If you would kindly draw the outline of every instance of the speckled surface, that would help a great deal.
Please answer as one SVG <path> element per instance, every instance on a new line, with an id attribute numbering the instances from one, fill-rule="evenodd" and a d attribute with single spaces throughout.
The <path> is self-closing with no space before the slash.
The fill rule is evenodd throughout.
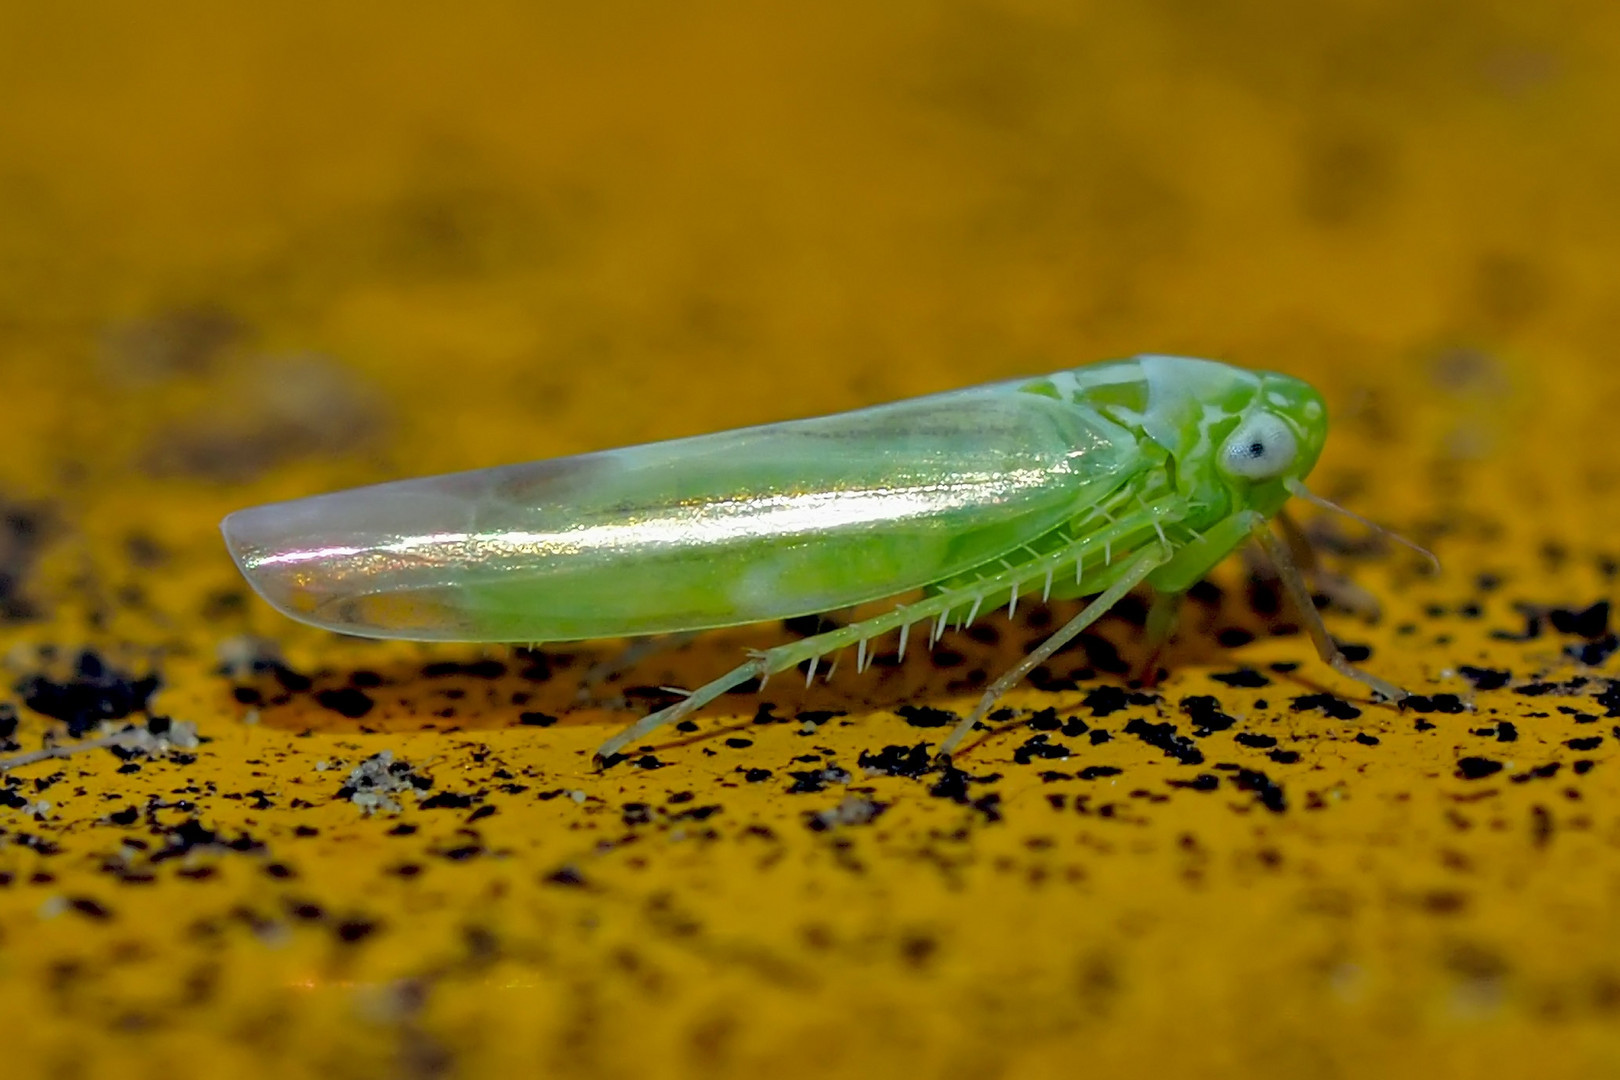
<path id="1" fill-rule="evenodd" d="M 1614 642 L 1620 239 L 1616 10 L 1603 4 L 1342 3 L 1151 4 L 1068 13 L 1038 2 L 754 9 L 624 3 L 568 14 L 479 2 L 440 17 L 296 3 L 251 16 L 201 4 L 0 7 L 0 698 L 0 734 L 16 753 L 116 736 L 114 745 L 11 769 L 0 782 L 0 1046 L 13 1076 L 892 1076 L 1608 1076 L 1620 1066 L 1620 684 Z M 240 506 L 373 480 L 542 457 L 820 412 L 1145 350 L 1205 354 L 1311 378 L 1337 417 L 1315 487 L 1437 549 L 1443 574 L 1332 520 L 1311 526 L 1329 564 L 1379 601 L 1379 616 L 1331 607 L 1329 625 L 1373 669 L 1421 695 L 1405 712 L 1375 704 L 1319 665 L 1268 587 L 1236 559 L 1198 592 L 1157 687 L 1123 681 L 1142 649 L 1139 604 L 1056 658 L 945 773 L 922 751 L 1065 605 L 995 617 L 899 664 L 730 697 L 604 775 L 589 750 L 667 685 L 696 682 L 804 626 L 721 632 L 638 664 L 617 683 L 633 712 L 574 705 L 578 676 L 614 643 L 535 653 L 343 640 L 285 622 L 247 593 L 217 539 L 218 517 Z"/>

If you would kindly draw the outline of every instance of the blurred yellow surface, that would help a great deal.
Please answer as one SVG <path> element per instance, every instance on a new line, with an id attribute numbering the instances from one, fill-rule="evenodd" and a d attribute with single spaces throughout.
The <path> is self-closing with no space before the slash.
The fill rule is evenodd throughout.
<path id="1" fill-rule="evenodd" d="M 23 700 L 70 679 L 80 649 L 160 686 L 149 707 L 203 740 L 149 757 L 94 750 L 7 771 L 0 811 L 0 1055 L 7 1076 L 1252 1076 L 1615 1075 L 1620 1069 L 1620 707 L 1605 608 L 1615 591 L 1620 239 L 1620 7 L 1603 3 L 1398 2 L 657 4 L 29 4 L 0 2 L 0 641 L 21 752 L 76 740 Z M 906 706 L 957 709 L 1040 633 L 1027 611 L 893 668 L 727 698 L 639 764 L 592 772 L 589 751 L 630 713 L 570 705 L 579 674 L 614 643 L 567 650 L 548 666 L 508 650 L 347 641 L 288 623 L 247 593 L 215 531 L 229 509 L 380 479 L 517 461 L 812 414 L 1149 350 L 1207 355 L 1312 379 L 1337 417 L 1314 487 L 1437 548 L 1444 573 L 1319 522 L 1328 562 L 1380 601 L 1380 618 L 1330 611 L 1334 633 L 1371 651 L 1365 666 L 1424 695 L 1421 712 L 1377 706 L 1323 667 L 1234 562 L 1189 613 L 1153 702 L 1101 671 L 1067 689 L 1015 691 L 1016 717 L 969 744 L 966 785 L 867 769 L 885 749 L 939 740 Z M 721 632 L 637 666 L 620 686 L 692 685 L 787 629 Z M 341 788 L 356 765 L 385 750 L 433 783 L 367 815 Z M 1100 631 L 1127 661 L 1140 655 L 1140 627 L 1116 617 Z M 295 675 L 243 670 L 275 648 Z"/>

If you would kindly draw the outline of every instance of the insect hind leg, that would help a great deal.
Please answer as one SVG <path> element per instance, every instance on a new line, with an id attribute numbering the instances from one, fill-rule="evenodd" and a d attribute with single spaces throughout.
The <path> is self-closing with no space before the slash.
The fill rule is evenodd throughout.
<path id="1" fill-rule="evenodd" d="M 652 713 L 605 741 L 594 754 L 598 763 L 604 764 L 631 743 L 670 723 L 677 722 L 729 691 L 753 679 L 763 682 L 771 676 L 854 644 L 861 643 L 898 626 L 908 625 L 924 616 L 916 609 L 925 608 L 930 616 L 939 605 L 934 602 L 926 602 L 789 643 L 754 653 L 748 660 L 695 690 L 678 702 Z"/>

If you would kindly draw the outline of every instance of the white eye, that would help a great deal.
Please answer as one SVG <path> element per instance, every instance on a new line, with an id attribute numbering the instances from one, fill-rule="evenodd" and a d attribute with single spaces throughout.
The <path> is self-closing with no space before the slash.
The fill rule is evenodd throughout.
<path id="1" fill-rule="evenodd" d="M 1293 465 L 1297 451 L 1296 439 L 1290 428 L 1276 416 L 1261 412 L 1243 423 L 1226 441 L 1221 452 L 1221 466 L 1227 474 L 1253 480 L 1266 480 L 1282 474 Z"/>

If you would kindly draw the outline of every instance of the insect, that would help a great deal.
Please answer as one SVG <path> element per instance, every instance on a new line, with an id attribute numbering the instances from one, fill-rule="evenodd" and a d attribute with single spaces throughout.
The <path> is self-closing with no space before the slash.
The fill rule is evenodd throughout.
<path id="1" fill-rule="evenodd" d="M 905 594 L 888 612 L 750 655 L 737 667 L 612 736 L 596 751 L 601 761 L 740 685 L 807 664 L 809 683 L 822 659 L 853 646 L 858 671 L 869 665 L 874 640 L 894 634 L 902 657 L 912 638 L 936 642 L 948 627 L 1030 598 L 1094 597 L 1079 613 L 991 685 L 939 749 L 949 755 L 1002 695 L 1139 585 L 1154 590 L 1147 630 L 1156 647 L 1168 638 L 1181 595 L 1243 542 L 1254 540 L 1267 552 L 1322 658 L 1336 670 L 1397 703 L 1405 691 L 1350 664 L 1328 634 L 1290 551 L 1268 526 L 1292 495 L 1349 514 L 1303 487 L 1328 432 L 1320 394 L 1299 379 L 1190 358 L 1146 355 L 813 418 L 557 459 L 382 484 L 238 511 L 221 524 L 226 543 L 247 580 L 274 608 L 298 620 L 351 635 L 422 640 L 536 643 L 682 633 L 833 611 Z"/>

